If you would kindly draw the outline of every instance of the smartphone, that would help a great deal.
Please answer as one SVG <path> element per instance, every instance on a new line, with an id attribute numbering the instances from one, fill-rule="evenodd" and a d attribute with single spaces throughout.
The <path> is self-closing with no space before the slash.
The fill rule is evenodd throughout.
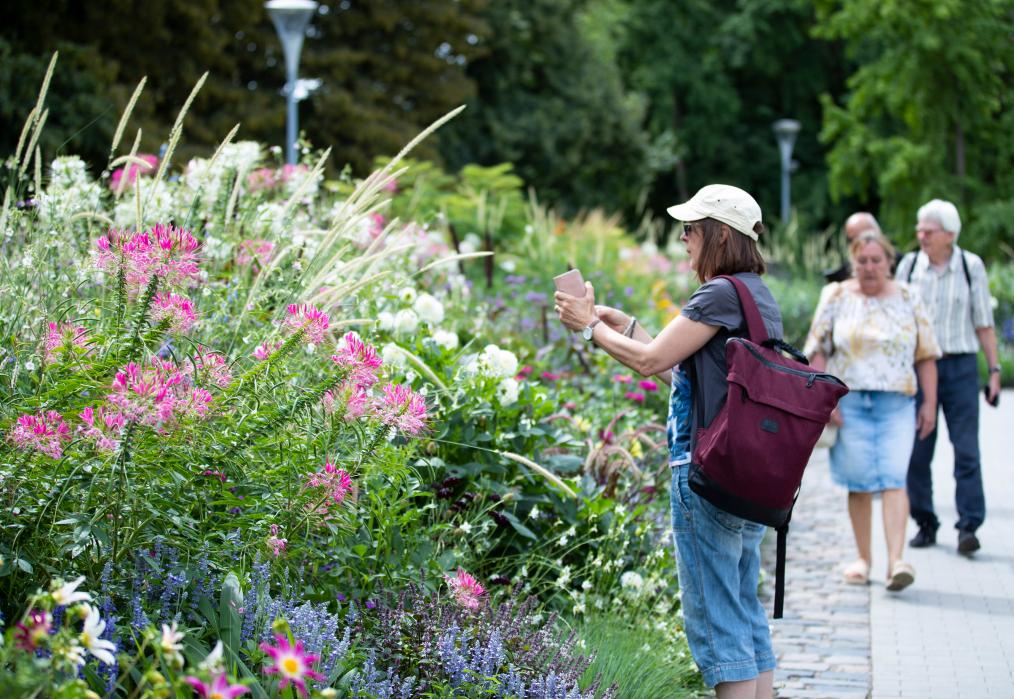
<path id="1" fill-rule="evenodd" d="M 583 297 L 586 292 L 583 278 L 579 270 L 573 269 L 554 277 L 554 283 L 557 290 L 576 297 Z"/>
<path id="2" fill-rule="evenodd" d="M 993 407 L 998 407 L 999 402 L 1000 392 L 997 393 L 993 401 L 989 401 L 989 386 L 985 385 L 983 388 L 983 392 L 987 403 Z"/>

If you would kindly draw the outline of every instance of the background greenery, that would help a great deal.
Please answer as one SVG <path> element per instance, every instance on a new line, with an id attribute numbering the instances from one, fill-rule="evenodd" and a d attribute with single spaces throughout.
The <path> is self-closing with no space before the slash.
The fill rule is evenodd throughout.
<path id="1" fill-rule="evenodd" d="M 466 164 L 512 163 L 521 179 L 564 215 L 595 208 L 621 214 L 630 228 L 708 182 L 725 181 L 755 192 L 771 223 L 778 208 L 778 155 L 770 124 L 779 117 L 797 117 L 803 126 L 794 154 L 793 196 L 801 229 L 810 232 L 837 225 L 858 207 L 878 212 L 897 243 L 911 248 L 914 210 L 933 195 L 956 200 L 966 223 L 963 244 L 991 260 L 1011 255 L 1014 206 L 1012 83 L 1014 13 L 1008 0 L 732 0 L 673 2 L 666 0 L 428 0 L 346 0 L 322 3 L 304 44 L 301 74 L 324 82 L 299 108 L 308 141 L 333 147 L 332 172 L 347 164 L 364 176 L 377 155 L 391 155 L 425 125 L 457 104 L 468 103 L 467 113 L 416 152 L 455 171 Z M 0 8 L 0 148 L 12 151 L 28 104 L 52 49 L 64 54 L 63 71 L 54 82 L 50 126 L 42 141 L 45 157 L 73 151 L 100 167 L 115 121 L 139 78 L 149 75 L 149 99 L 138 109 L 144 151 L 156 152 L 179 105 L 204 69 L 212 73 L 195 106 L 203 116 L 190 130 L 184 153 L 211 146 L 242 119 L 241 137 L 278 143 L 284 129 L 281 48 L 259 0 L 207 0 L 89 3 L 15 0 Z"/>

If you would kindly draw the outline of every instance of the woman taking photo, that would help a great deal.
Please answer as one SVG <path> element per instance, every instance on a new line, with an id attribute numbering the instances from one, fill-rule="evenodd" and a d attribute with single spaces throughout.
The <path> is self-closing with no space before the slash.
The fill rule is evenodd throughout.
<path id="1" fill-rule="evenodd" d="M 707 426 L 722 407 L 727 393 L 725 343 L 731 337 L 747 337 L 746 324 L 734 285 L 718 275 L 736 275 L 751 291 L 770 337 L 782 338 L 781 316 L 777 304 L 759 276 L 766 270 L 757 246 L 758 235 L 763 232 L 760 207 L 746 191 L 727 185 L 708 185 L 686 203 L 669 208 L 669 214 L 684 223 L 682 236 L 691 266 L 702 283 L 679 314 L 654 338 L 623 311 L 594 304 L 594 290 L 588 282 L 583 298 L 556 292 L 556 309 L 564 325 L 605 350 L 614 359 L 645 376 L 658 375 L 671 384 L 668 429 L 669 458 L 672 472 L 671 509 L 685 624 L 691 652 L 708 687 L 715 687 L 718 699 L 770 699 L 775 658 L 766 615 L 757 595 L 760 560 L 759 548 L 765 527 L 722 511 L 690 490 L 687 482 L 693 437 L 698 427 Z"/>
<path id="2" fill-rule="evenodd" d="M 879 231 L 870 230 L 860 234 L 849 246 L 854 279 L 830 285 L 817 308 L 804 350 L 814 367 L 839 376 L 851 389 L 832 415 L 832 423 L 839 425 L 837 440 L 829 452 L 833 479 L 848 489 L 848 509 L 859 557 L 844 569 L 846 583 L 868 584 L 871 562 L 872 495 L 882 493 L 884 529 L 888 552 L 887 589 L 898 592 L 914 582 L 915 570 L 902 559 L 909 508 L 906 490 L 906 475 L 916 433 L 921 440 L 933 431 L 936 413 L 936 360 L 940 355 L 930 320 L 917 296 L 906 284 L 893 282 L 890 271 L 896 250 Z M 915 409 L 916 373 L 925 398 L 917 414 Z"/>

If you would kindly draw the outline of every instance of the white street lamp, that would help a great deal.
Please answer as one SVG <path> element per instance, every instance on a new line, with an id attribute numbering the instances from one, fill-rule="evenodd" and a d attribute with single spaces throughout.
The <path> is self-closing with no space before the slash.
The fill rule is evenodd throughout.
<path id="1" fill-rule="evenodd" d="M 794 144 L 801 126 L 799 121 L 791 119 L 781 119 L 773 123 L 773 128 L 778 142 L 781 165 L 781 217 L 783 224 L 788 222 L 790 215 L 790 175 L 792 162 L 791 157 Z"/>
<path id="2" fill-rule="evenodd" d="M 298 67 L 306 26 L 319 4 L 311 0 L 267 0 L 265 6 L 274 24 L 282 43 L 286 68 L 286 86 L 285 91 L 287 102 L 286 137 L 286 163 L 296 164 L 296 154 L 295 147 L 298 131 L 297 93 L 298 77 Z"/>

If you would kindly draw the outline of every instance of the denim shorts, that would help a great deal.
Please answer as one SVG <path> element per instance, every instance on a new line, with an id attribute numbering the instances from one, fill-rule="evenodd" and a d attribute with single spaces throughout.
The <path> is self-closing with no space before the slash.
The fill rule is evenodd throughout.
<path id="1" fill-rule="evenodd" d="M 760 544 L 766 527 L 737 517 L 717 508 L 689 489 L 688 482 L 688 465 L 672 468 L 671 503 L 672 519 L 685 626 L 691 652 L 707 686 L 714 687 L 717 683 L 748 680 L 774 668 L 776 664 L 767 617 L 757 594 L 760 560 Z"/>
<path id="2" fill-rule="evenodd" d="M 855 390 L 844 396 L 838 404 L 844 422 L 839 429 L 837 441 L 830 451 L 831 474 L 835 481 L 852 492 L 877 492 L 889 489 L 905 488 L 909 462 L 914 443 L 916 422 L 915 398 L 896 392 Z"/>

